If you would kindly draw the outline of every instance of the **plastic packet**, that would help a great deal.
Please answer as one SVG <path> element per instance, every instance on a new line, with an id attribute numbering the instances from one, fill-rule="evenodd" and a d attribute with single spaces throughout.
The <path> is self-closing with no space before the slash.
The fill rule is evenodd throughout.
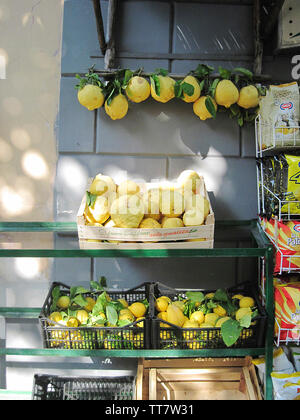
<path id="1" fill-rule="evenodd" d="M 272 372 L 271 375 L 273 385 L 274 397 L 275 400 L 300 400 L 300 372 L 290 373 L 284 373 Z"/>
<path id="2" fill-rule="evenodd" d="M 275 320 L 276 318 L 275 327 L 275 334 L 280 340 L 285 341 L 300 340 L 300 281 L 290 281 L 292 282 L 276 279 L 275 278 L 274 285 Z"/>

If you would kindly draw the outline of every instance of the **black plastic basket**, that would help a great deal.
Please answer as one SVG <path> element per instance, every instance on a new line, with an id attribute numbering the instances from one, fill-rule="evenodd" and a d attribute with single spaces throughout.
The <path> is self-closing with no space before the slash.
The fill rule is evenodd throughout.
<path id="1" fill-rule="evenodd" d="M 215 290 L 191 289 L 174 289 L 160 283 L 153 284 L 153 292 L 150 304 L 152 321 L 151 328 L 152 349 L 189 349 L 193 350 L 202 349 L 227 348 L 221 336 L 221 328 L 182 328 L 161 319 L 157 318 L 155 311 L 155 299 L 160 296 L 166 296 L 172 299 L 179 296 L 185 298 L 185 293 L 189 291 L 206 293 L 215 292 Z M 254 298 L 259 314 L 249 328 L 243 328 L 239 338 L 232 347 L 239 348 L 258 348 L 264 346 L 266 328 L 267 324 L 267 314 L 260 302 L 256 291 L 251 283 L 243 283 L 242 285 L 226 289 L 228 293 L 232 294 L 243 293 Z"/>
<path id="2" fill-rule="evenodd" d="M 43 339 L 44 348 L 79 349 L 105 349 L 109 350 L 120 349 L 149 349 L 151 344 L 151 328 L 149 310 L 143 321 L 143 327 L 139 326 L 141 321 L 137 321 L 122 327 L 91 327 L 87 326 L 71 327 L 66 327 L 49 319 L 51 311 L 52 300 L 52 292 L 55 287 L 59 286 L 63 295 L 70 295 L 70 287 L 62 283 L 54 282 L 49 291 L 46 299 L 39 316 L 39 321 Z M 136 288 L 125 291 L 107 290 L 107 294 L 114 300 L 121 299 L 126 299 L 129 304 L 146 299 L 150 301 L 150 283 L 144 283 Z M 84 293 L 84 297 L 92 296 L 92 293 Z M 93 292 L 93 296 L 97 295 L 103 292 Z"/>
<path id="3" fill-rule="evenodd" d="M 133 400 L 135 393 L 135 377 L 131 376 L 105 377 L 69 377 L 41 374 L 35 374 L 32 395 L 32 400 Z"/>

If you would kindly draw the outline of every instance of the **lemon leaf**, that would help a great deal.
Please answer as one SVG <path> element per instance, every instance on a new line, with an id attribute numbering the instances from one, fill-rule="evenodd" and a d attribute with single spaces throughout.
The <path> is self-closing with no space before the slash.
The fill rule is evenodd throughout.
<path id="1" fill-rule="evenodd" d="M 113 305 L 109 304 L 106 307 L 106 315 L 108 322 L 112 325 L 116 325 L 118 320 L 118 315 L 116 310 Z"/>
<path id="2" fill-rule="evenodd" d="M 238 339 L 242 330 L 242 328 L 237 320 L 230 319 L 226 321 L 221 325 L 221 335 L 224 342 L 227 347 L 229 347 L 233 345 Z"/>
<path id="3" fill-rule="evenodd" d="M 240 73 L 244 76 L 245 76 L 250 79 L 254 78 L 253 77 L 253 73 L 249 70 L 241 67 L 238 67 L 233 69 L 233 72 Z"/>
<path id="4" fill-rule="evenodd" d="M 182 96 L 183 91 L 181 83 L 183 81 L 179 80 L 175 82 L 174 87 L 174 91 L 175 97 L 180 98 L 183 96 L 183 94 Z"/>
<path id="5" fill-rule="evenodd" d="M 167 76 L 169 72 L 168 71 L 168 70 L 161 68 L 157 68 L 159 69 L 156 69 L 155 73 L 159 75 L 166 76 Z"/>
<path id="6" fill-rule="evenodd" d="M 214 79 L 214 80 L 209 87 L 209 90 L 208 91 L 210 96 L 213 97 L 215 96 L 215 91 L 218 84 L 220 80 L 221 79 L 218 78 Z"/>
<path id="7" fill-rule="evenodd" d="M 97 198 L 97 195 L 95 194 L 93 194 L 88 191 L 86 191 L 86 199 L 87 205 L 93 207 Z"/>
<path id="8" fill-rule="evenodd" d="M 240 326 L 246 328 L 248 328 L 251 324 L 251 313 L 247 314 L 245 314 L 239 321 Z"/>
<path id="9" fill-rule="evenodd" d="M 201 292 L 186 292 L 186 295 L 188 299 L 192 302 L 197 302 L 201 303 L 205 298 L 203 293 Z"/>
<path id="10" fill-rule="evenodd" d="M 207 76 L 214 71 L 214 67 L 203 64 L 199 64 L 196 69 L 195 69 L 193 73 L 200 78 L 203 78 Z"/>
<path id="11" fill-rule="evenodd" d="M 159 97 L 160 95 L 160 83 L 159 79 L 156 74 L 152 74 L 150 77 L 151 83 L 153 86 L 155 90 L 155 92 Z"/>
<path id="12" fill-rule="evenodd" d="M 214 105 L 210 96 L 207 96 L 206 101 L 205 99 L 205 104 L 208 111 L 212 116 L 214 118 L 216 118 L 216 110 Z"/>
<path id="13" fill-rule="evenodd" d="M 194 86 L 193 86 L 190 84 L 186 82 L 184 82 L 181 84 L 183 92 L 187 94 L 188 96 L 192 96 L 194 93 Z"/>
<path id="14" fill-rule="evenodd" d="M 223 79 L 230 79 L 231 75 L 231 71 L 220 66 L 219 67 L 218 69 L 220 77 Z"/>
<path id="15" fill-rule="evenodd" d="M 74 303 L 79 306 L 82 307 L 83 307 L 88 303 L 86 299 L 80 294 L 78 295 L 76 295 L 73 299 L 73 303 Z"/>

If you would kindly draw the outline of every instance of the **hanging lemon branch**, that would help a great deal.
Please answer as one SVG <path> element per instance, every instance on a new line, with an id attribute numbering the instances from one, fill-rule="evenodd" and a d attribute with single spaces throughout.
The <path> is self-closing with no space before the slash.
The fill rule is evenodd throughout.
<path id="1" fill-rule="evenodd" d="M 160 68 L 146 77 L 140 69 L 133 71 L 129 69 L 121 69 L 113 73 L 109 74 L 108 81 L 103 82 L 95 71 L 93 67 L 82 77 L 76 75 L 80 82 L 75 86 L 78 90 L 78 102 L 89 110 L 93 110 L 104 106 L 106 113 L 114 120 L 124 118 L 128 112 L 129 102 L 140 103 L 147 100 L 150 96 L 155 100 L 162 103 L 166 103 L 175 98 L 192 104 L 194 113 L 202 120 L 216 118 L 219 112 L 227 113 L 230 118 L 235 119 L 240 126 L 253 122 L 257 114 L 260 96 L 266 95 L 264 89 L 254 84 L 252 71 L 239 67 L 229 70 L 219 66 L 217 75 L 213 77 L 214 67 L 200 63 L 196 69 L 189 72 L 184 78 L 175 81 L 166 69 Z"/>

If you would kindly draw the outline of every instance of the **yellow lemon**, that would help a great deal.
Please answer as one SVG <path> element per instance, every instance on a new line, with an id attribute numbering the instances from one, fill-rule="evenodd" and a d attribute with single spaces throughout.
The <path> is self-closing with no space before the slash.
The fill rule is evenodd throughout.
<path id="1" fill-rule="evenodd" d="M 49 317 L 49 319 L 55 322 L 58 322 L 62 320 L 62 316 L 60 312 L 52 312 Z"/>
<path id="2" fill-rule="evenodd" d="M 206 300 L 207 299 L 213 299 L 214 297 L 214 293 L 212 292 L 208 293 L 205 295 Z"/>
<path id="3" fill-rule="evenodd" d="M 224 317 L 227 313 L 225 309 L 220 305 L 216 306 L 218 307 L 213 308 L 213 312 L 219 316 L 220 317 Z"/>
<path id="4" fill-rule="evenodd" d="M 234 294 L 236 295 L 232 296 L 232 299 L 239 299 L 239 300 L 243 298 L 244 296 L 240 294 Z"/>
<path id="5" fill-rule="evenodd" d="M 257 89 L 254 85 L 250 85 L 244 87 L 240 90 L 239 97 L 237 104 L 241 107 L 245 109 L 253 108 L 259 105 L 259 93 Z"/>
<path id="6" fill-rule="evenodd" d="M 93 308 L 96 303 L 96 301 L 91 297 L 87 297 L 84 299 L 88 302 L 87 303 L 84 307 L 85 310 L 89 312 L 92 311 Z"/>
<path id="7" fill-rule="evenodd" d="M 192 313 L 190 317 L 190 320 L 193 321 L 197 322 L 199 325 L 203 323 L 205 319 L 204 313 L 201 311 L 196 311 Z"/>
<path id="8" fill-rule="evenodd" d="M 193 94 L 189 96 L 189 95 L 184 92 L 183 93 L 183 101 L 187 102 L 188 103 L 194 102 L 200 97 L 201 91 L 200 86 L 197 80 L 194 76 L 188 75 L 183 79 L 183 83 L 187 83 L 193 86 L 194 90 Z"/>
<path id="9" fill-rule="evenodd" d="M 69 307 L 70 303 L 70 298 L 71 297 L 63 295 L 65 296 L 60 296 L 58 300 L 57 301 L 57 306 L 62 309 L 67 309 Z"/>
<path id="10" fill-rule="evenodd" d="M 98 86 L 90 84 L 88 84 L 78 91 L 77 97 L 80 104 L 85 107 L 89 110 L 93 110 L 99 108 L 103 105 L 105 97 L 104 96 L 102 89 Z"/>
<path id="11" fill-rule="evenodd" d="M 72 317 L 70 317 L 67 321 L 66 325 L 69 327 L 78 327 L 79 323 L 77 319 L 78 318 Z"/>
<path id="12" fill-rule="evenodd" d="M 160 102 L 165 103 L 174 98 L 175 94 L 174 90 L 175 80 L 168 76 L 166 76 L 158 75 L 157 77 L 159 82 L 160 88 L 160 93 L 159 95 L 156 93 L 154 83 L 152 78 L 151 81 L 151 95 L 156 101 Z"/>
<path id="13" fill-rule="evenodd" d="M 122 94 L 117 94 L 119 95 L 114 96 L 109 106 L 106 100 L 105 105 L 105 110 L 112 120 L 114 120 L 121 119 L 125 117 L 128 111 L 128 102 L 126 96 Z"/>
<path id="14" fill-rule="evenodd" d="M 162 224 L 162 228 L 177 228 L 185 226 L 181 218 L 175 218 L 177 217 L 171 218 L 166 217 Z"/>
<path id="15" fill-rule="evenodd" d="M 128 308 L 129 305 L 128 302 L 124 299 L 121 298 L 117 300 L 122 304 L 122 305 L 124 308 Z"/>
<path id="16" fill-rule="evenodd" d="M 213 117 L 211 113 L 208 110 L 205 103 L 207 96 L 200 96 L 200 98 L 196 100 L 193 104 L 193 111 L 201 120 L 205 120 Z M 215 100 L 213 99 L 212 98 L 212 102 L 214 106 L 216 111 L 217 111 L 217 104 Z"/>
<path id="17" fill-rule="evenodd" d="M 121 321 L 125 320 L 128 321 L 133 322 L 135 319 L 134 315 L 129 311 L 129 313 L 126 313 L 128 312 L 119 315 L 119 320 Z"/>
<path id="18" fill-rule="evenodd" d="M 160 297 L 156 299 L 155 306 L 158 312 L 166 312 L 169 304 L 168 300 L 163 297 Z"/>
<path id="19" fill-rule="evenodd" d="M 139 228 L 152 229 L 157 228 L 161 228 L 161 224 L 156 220 L 150 217 L 148 218 L 144 218 L 141 222 L 139 226 Z"/>
<path id="20" fill-rule="evenodd" d="M 137 321 L 141 321 L 137 323 L 136 326 L 142 328 L 144 327 L 144 319 L 146 318 L 142 317 L 139 317 L 135 320 Z"/>
<path id="21" fill-rule="evenodd" d="M 216 313 L 207 313 L 205 316 L 204 320 L 205 324 L 213 325 L 213 327 L 216 323 L 219 317 Z M 203 326 L 203 325 L 204 324 L 200 325 Z"/>
<path id="22" fill-rule="evenodd" d="M 248 307 L 243 307 L 245 308 L 241 308 L 236 311 L 235 317 L 238 322 L 244 315 L 245 317 L 245 315 L 250 314 L 252 313 L 251 309 Z"/>
<path id="23" fill-rule="evenodd" d="M 255 306 L 255 302 L 253 298 L 251 297 L 246 297 L 248 296 L 244 297 L 240 299 L 239 304 L 240 308 L 250 308 L 254 306 Z"/>
<path id="24" fill-rule="evenodd" d="M 126 93 L 128 97 L 132 102 L 139 103 L 146 100 L 150 95 L 150 85 L 148 81 L 144 78 L 139 76 L 133 76 L 129 81 L 125 90 Z"/>
<path id="25" fill-rule="evenodd" d="M 161 296 L 161 298 L 163 298 L 167 300 L 169 304 L 172 302 L 170 298 L 167 296 Z"/>
<path id="26" fill-rule="evenodd" d="M 140 191 L 140 186 L 135 182 L 131 180 L 123 180 L 118 186 L 118 191 L 117 189 L 118 195 L 119 196 L 125 195 L 138 194 Z"/>
<path id="27" fill-rule="evenodd" d="M 218 84 L 215 91 L 215 100 L 217 104 L 225 107 L 228 108 L 239 100 L 239 91 L 232 81 L 228 80 L 223 80 L 218 83 Z"/>
<path id="28" fill-rule="evenodd" d="M 128 307 L 128 308 L 136 318 L 143 317 L 146 313 L 147 309 L 145 305 L 141 302 L 136 302 L 132 304 Z"/>
<path id="29" fill-rule="evenodd" d="M 87 311 L 83 309 L 82 310 L 78 310 L 76 313 L 76 317 L 80 324 L 86 323 L 87 319 L 88 321 L 88 316 L 89 316 Z"/>

